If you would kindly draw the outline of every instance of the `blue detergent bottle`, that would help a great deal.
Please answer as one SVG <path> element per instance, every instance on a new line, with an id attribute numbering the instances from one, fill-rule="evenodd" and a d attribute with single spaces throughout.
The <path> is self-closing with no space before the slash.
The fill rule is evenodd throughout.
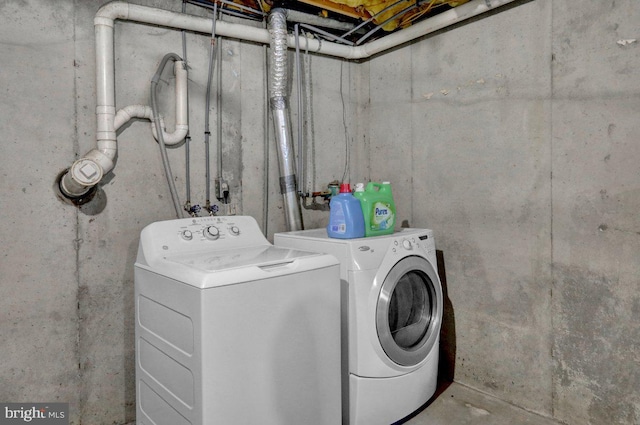
<path id="1" fill-rule="evenodd" d="M 365 236 L 365 231 L 364 218 L 361 206 L 360 201 L 353 196 L 349 183 L 342 183 L 340 187 L 340 193 L 332 197 L 330 203 L 330 216 L 327 231 L 329 237 L 343 239 L 360 238 Z"/>

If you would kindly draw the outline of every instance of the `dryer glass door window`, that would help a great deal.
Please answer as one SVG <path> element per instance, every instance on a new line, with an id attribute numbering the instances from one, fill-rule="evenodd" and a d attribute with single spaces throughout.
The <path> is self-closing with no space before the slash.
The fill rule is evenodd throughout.
<path id="1" fill-rule="evenodd" d="M 437 339 L 442 315 L 442 290 L 436 272 L 427 260 L 421 257 L 406 257 L 400 261 L 393 267 L 384 280 L 378 300 L 376 314 L 376 325 L 380 344 L 389 358 L 398 364 L 405 366 L 412 366 L 422 362 L 431 351 Z"/>
<path id="2" fill-rule="evenodd" d="M 432 314 L 432 297 L 424 280 L 429 278 L 415 271 L 411 271 L 402 276 L 397 283 L 390 300 L 388 318 L 391 335 L 397 345 L 405 349 L 410 349 L 419 343 L 428 330 Z"/>

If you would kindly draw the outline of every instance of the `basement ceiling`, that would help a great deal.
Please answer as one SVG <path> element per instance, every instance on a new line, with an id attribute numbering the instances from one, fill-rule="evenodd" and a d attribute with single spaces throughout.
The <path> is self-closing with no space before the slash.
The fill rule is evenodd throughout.
<path id="1" fill-rule="evenodd" d="M 408 27 L 417 22 L 468 2 L 470 0 L 189 0 L 188 3 L 210 8 L 216 7 L 226 13 L 250 19 L 261 20 L 272 8 L 279 7 L 289 10 L 288 20 L 292 28 L 297 22 L 304 32 L 310 32 L 335 42 L 353 45 L 358 45 Z"/>

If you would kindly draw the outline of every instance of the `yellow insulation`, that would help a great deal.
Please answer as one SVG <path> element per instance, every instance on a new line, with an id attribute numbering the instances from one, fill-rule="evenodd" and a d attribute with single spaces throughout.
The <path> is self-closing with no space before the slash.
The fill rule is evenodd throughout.
<path id="1" fill-rule="evenodd" d="M 347 13 L 339 10 L 339 7 L 335 9 L 328 8 L 337 13 L 341 13 L 353 17 L 359 15 L 363 20 L 367 15 L 376 18 L 372 19 L 375 24 L 380 25 L 397 14 L 400 14 L 396 18 L 385 24 L 382 28 L 386 31 L 392 31 L 398 28 L 403 28 L 409 26 L 416 20 L 438 6 L 447 5 L 451 7 L 456 7 L 471 0 L 421 0 L 419 7 L 411 7 L 416 4 L 416 0 L 301 0 L 302 2 L 326 9 L 329 3 L 346 6 L 350 8 L 354 9 L 353 13 Z M 265 0 L 257 0 L 261 7 L 265 12 L 269 12 L 271 8 L 270 4 Z M 394 5 L 383 13 L 376 17 L 378 13 L 391 5 Z M 401 11 L 410 8 L 406 13 L 402 14 Z"/>
<path id="2" fill-rule="evenodd" d="M 346 5 L 355 8 L 362 8 L 368 12 L 372 17 L 389 6 L 397 3 L 388 10 L 373 19 L 376 24 L 381 24 L 403 10 L 415 5 L 416 1 L 412 0 L 399 1 L 397 0 L 333 0 L 333 2 Z M 432 0 L 421 2 L 420 6 L 413 8 L 404 14 L 400 14 L 397 18 L 389 22 L 382 27 L 386 31 L 392 31 L 399 27 L 403 28 L 411 24 L 414 20 L 427 13 L 435 7 L 446 4 L 453 7 L 463 4 L 470 0 Z"/>

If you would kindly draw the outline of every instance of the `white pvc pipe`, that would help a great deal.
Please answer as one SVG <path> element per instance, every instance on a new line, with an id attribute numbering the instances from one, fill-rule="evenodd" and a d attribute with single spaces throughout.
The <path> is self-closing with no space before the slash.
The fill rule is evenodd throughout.
<path id="1" fill-rule="evenodd" d="M 360 46 L 350 46 L 314 39 L 307 40 L 308 44 L 304 47 L 313 52 L 349 59 L 362 59 L 403 44 L 430 33 L 512 2 L 517 0 L 474 0 L 419 22 L 411 26 Z M 134 21 L 210 34 L 211 26 L 211 19 L 181 13 L 115 1 L 102 7 L 97 13 L 94 21 L 95 25 L 107 25 L 113 27 L 113 20 L 118 19 Z M 224 21 L 217 22 L 216 34 L 221 36 L 265 44 L 270 42 L 268 30 L 242 24 L 236 24 Z M 288 47 L 295 47 L 295 37 L 291 34 L 288 38 Z"/>
<path id="2" fill-rule="evenodd" d="M 71 172 L 64 176 L 61 186 L 70 190 L 69 196 L 81 196 L 83 188 L 88 189 L 99 182 L 103 175 L 112 169 L 116 146 L 116 131 L 122 124 L 115 126 L 115 88 L 113 35 L 115 19 L 120 19 L 209 34 L 211 30 L 211 19 L 118 1 L 114 1 L 105 5 L 98 10 L 94 19 L 96 51 L 96 108 L 97 130 L 96 136 L 98 148 L 85 156 L 81 164 L 78 160 L 71 168 Z M 305 49 L 316 53 L 348 59 L 363 59 L 390 49 L 451 25 L 473 17 L 517 0 L 474 0 L 381 38 L 360 46 L 350 46 L 314 39 L 305 39 Z M 267 29 L 221 21 L 217 23 L 216 35 L 265 44 L 270 44 L 270 36 Z M 167 145 L 176 137 L 185 138 L 186 119 L 182 120 L 183 105 L 179 102 L 176 106 L 176 136 L 166 135 Z M 102 168 L 101 172 L 86 173 L 90 178 L 80 176 L 79 180 L 71 181 L 74 170 L 91 168 L 87 161 L 94 162 Z M 295 37 L 291 35 L 287 37 L 287 47 L 295 48 Z"/>
<path id="3" fill-rule="evenodd" d="M 95 32 L 96 54 L 96 90 L 97 140 L 116 140 L 115 128 L 113 126 L 113 121 L 115 114 L 115 87 L 114 64 L 113 33 L 113 20 L 110 25 L 95 25 Z"/>
<path id="4" fill-rule="evenodd" d="M 114 121 L 114 127 L 116 131 L 125 124 L 129 121 L 134 118 L 138 118 L 151 120 L 153 116 L 153 112 L 151 107 L 146 105 L 129 105 L 119 110 L 116 114 Z"/>
<path id="5" fill-rule="evenodd" d="M 163 134 L 163 138 L 165 145 L 174 145 L 181 142 L 186 137 L 188 130 L 188 106 L 187 85 L 188 83 L 186 66 L 183 61 L 174 61 L 174 70 L 176 78 L 175 85 L 175 96 L 176 100 L 175 113 L 175 130 L 171 133 L 166 132 L 164 119 L 160 117 L 160 124 Z M 151 128 L 154 138 L 158 141 L 158 137 L 155 125 L 152 125 Z"/>

